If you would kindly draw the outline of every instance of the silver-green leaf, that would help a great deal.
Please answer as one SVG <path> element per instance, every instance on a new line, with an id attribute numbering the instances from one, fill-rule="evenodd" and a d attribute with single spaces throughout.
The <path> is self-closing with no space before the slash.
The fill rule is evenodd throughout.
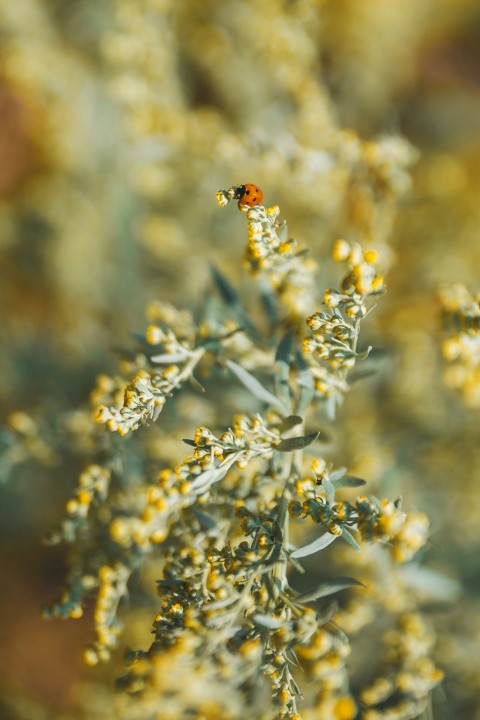
<path id="1" fill-rule="evenodd" d="M 359 552 L 361 552 L 361 549 L 357 542 L 351 533 L 344 527 L 343 529 L 342 527 L 342 533 L 341 537 L 354 549 Z"/>
<path id="2" fill-rule="evenodd" d="M 212 264 L 210 268 L 211 275 L 217 289 L 223 301 L 228 305 L 232 307 L 236 307 L 241 306 L 241 302 L 240 297 L 237 291 L 227 278 Z"/>
<path id="3" fill-rule="evenodd" d="M 310 602 L 333 594 L 349 587 L 365 587 L 363 583 L 351 577 L 341 577 L 323 583 L 316 588 L 300 595 L 296 597 L 296 601 L 301 603 Z"/>
<path id="4" fill-rule="evenodd" d="M 265 388 L 255 377 L 235 362 L 228 360 L 226 364 L 231 371 L 244 386 L 254 395 L 265 403 L 272 406 L 278 407 L 285 414 L 287 414 L 286 410 L 282 402 Z"/>
<path id="5" fill-rule="evenodd" d="M 212 485 L 225 477 L 231 465 L 231 463 L 219 467 L 206 470 L 197 475 L 191 484 L 192 491 L 196 494 L 200 494 L 206 492 Z"/>
<path id="6" fill-rule="evenodd" d="M 346 472 L 347 468 L 345 467 L 339 467 L 331 473 L 330 474 L 330 479 L 332 483 L 337 484 L 338 480 L 344 476 Z"/>
<path id="7" fill-rule="evenodd" d="M 293 343 L 295 336 L 297 327 L 293 326 L 289 328 L 280 341 L 276 351 L 275 360 L 276 363 L 283 363 L 288 366 L 290 365 L 291 358 L 293 347 Z"/>
<path id="8" fill-rule="evenodd" d="M 317 625 L 319 626 L 324 625 L 332 620 L 338 611 L 339 605 L 336 600 L 331 600 L 328 604 L 320 613 L 317 613 Z"/>
<path id="9" fill-rule="evenodd" d="M 353 476 L 344 476 L 335 481 L 332 481 L 336 489 L 347 488 L 353 488 L 362 486 L 366 484 L 366 481 L 360 478 Z"/>
<path id="10" fill-rule="evenodd" d="M 329 505 L 333 504 L 335 500 L 335 486 L 327 476 L 322 479 L 322 486 L 326 493 L 326 497 Z"/>
<path id="11" fill-rule="evenodd" d="M 291 553 L 291 557 L 295 559 L 306 557 L 320 551 L 332 543 L 337 537 L 337 536 L 327 532 L 321 536 L 311 543 L 300 548 Z"/>
<path id="12" fill-rule="evenodd" d="M 277 445 L 275 447 L 276 450 L 282 452 L 291 452 L 303 449 L 313 443 L 319 436 L 320 432 L 315 432 L 307 435 L 290 438 L 283 440 Z"/>
<path id="13" fill-rule="evenodd" d="M 150 357 L 150 361 L 154 363 L 163 364 L 167 364 L 181 362 L 185 360 L 190 354 L 187 350 L 174 353 L 166 353 L 154 355 Z"/>
<path id="14" fill-rule="evenodd" d="M 277 619 L 271 616 L 259 613 L 252 616 L 252 620 L 258 625 L 270 630 L 277 630 L 282 627 L 283 623 Z"/>
<path id="15" fill-rule="evenodd" d="M 301 352 L 298 349 L 295 357 L 298 370 L 297 381 L 300 391 L 296 411 L 299 415 L 303 414 L 310 403 L 315 393 L 314 380 L 312 373 Z"/>

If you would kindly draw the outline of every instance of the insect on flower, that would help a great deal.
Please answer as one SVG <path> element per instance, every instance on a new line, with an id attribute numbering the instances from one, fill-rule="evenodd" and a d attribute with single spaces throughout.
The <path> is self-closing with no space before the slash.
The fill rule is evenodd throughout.
<path id="1" fill-rule="evenodd" d="M 225 206 L 232 200 L 238 200 L 238 205 L 239 209 L 254 207 L 260 204 L 263 199 L 263 191 L 255 184 L 248 183 L 238 186 L 233 186 L 227 190 L 219 190 L 216 195 L 218 204 L 221 206 Z"/>
<path id="2" fill-rule="evenodd" d="M 263 199 L 263 191 L 255 184 L 248 183 L 237 187 L 232 188 L 234 191 L 234 198 L 239 200 L 239 205 L 253 207 L 260 204 Z"/>

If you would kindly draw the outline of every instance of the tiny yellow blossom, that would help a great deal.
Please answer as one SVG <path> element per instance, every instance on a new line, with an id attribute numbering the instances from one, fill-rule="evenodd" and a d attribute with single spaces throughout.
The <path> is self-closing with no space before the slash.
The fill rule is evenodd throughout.
<path id="1" fill-rule="evenodd" d="M 334 244 L 332 254 L 335 261 L 339 262 L 347 260 L 349 257 L 351 252 L 351 248 L 349 244 L 346 240 L 342 239 L 337 239 Z"/>
<path id="2" fill-rule="evenodd" d="M 341 301 L 341 295 L 331 290 L 327 290 L 324 294 L 323 300 L 325 305 L 329 308 L 332 309 L 336 308 L 340 305 Z"/>
<path id="3" fill-rule="evenodd" d="M 378 261 L 378 252 L 375 250 L 371 249 L 364 252 L 364 259 L 366 263 L 371 264 L 376 264 Z"/>
<path id="4" fill-rule="evenodd" d="M 372 291 L 377 292 L 378 292 L 384 289 L 385 283 L 383 276 L 379 275 L 375 277 L 374 277 L 371 282 Z"/>
<path id="5" fill-rule="evenodd" d="M 146 331 L 145 336 L 147 343 L 154 345 L 161 343 L 165 336 L 163 331 L 157 326 L 152 324 L 148 326 Z"/>
<path id="6" fill-rule="evenodd" d="M 83 655 L 84 662 L 89 666 L 94 666 L 98 664 L 99 660 L 98 654 L 94 648 L 85 648 Z"/>

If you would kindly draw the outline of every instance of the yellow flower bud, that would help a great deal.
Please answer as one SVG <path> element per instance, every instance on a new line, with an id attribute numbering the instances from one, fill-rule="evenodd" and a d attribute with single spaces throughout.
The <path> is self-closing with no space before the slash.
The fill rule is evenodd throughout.
<path id="1" fill-rule="evenodd" d="M 351 247 L 347 241 L 343 239 L 339 239 L 334 243 L 332 255 L 334 260 L 338 262 L 344 261 L 348 259 L 351 251 Z"/>
<path id="2" fill-rule="evenodd" d="M 378 262 L 378 254 L 376 250 L 369 249 L 371 250 L 367 250 L 364 254 L 364 259 L 366 263 L 370 264 L 374 264 Z"/>

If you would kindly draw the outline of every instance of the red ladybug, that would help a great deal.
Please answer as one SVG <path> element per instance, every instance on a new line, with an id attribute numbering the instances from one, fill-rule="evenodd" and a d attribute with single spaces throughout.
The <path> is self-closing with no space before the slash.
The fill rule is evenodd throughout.
<path id="1" fill-rule="evenodd" d="M 239 205 L 251 207 L 259 205 L 263 199 L 263 192 L 259 187 L 253 184 L 248 183 L 235 188 L 235 193 L 234 197 L 239 200 Z"/>

